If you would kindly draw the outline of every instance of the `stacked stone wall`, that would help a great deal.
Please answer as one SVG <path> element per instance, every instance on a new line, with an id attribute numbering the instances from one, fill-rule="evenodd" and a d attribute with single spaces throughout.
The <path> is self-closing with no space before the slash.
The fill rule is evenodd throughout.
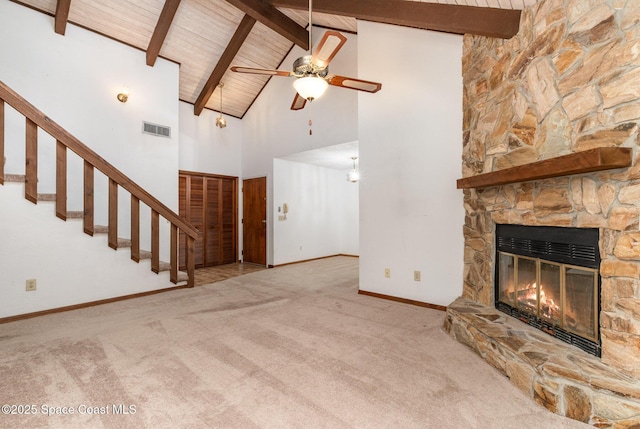
<path id="1" fill-rule="evenodd" d="M 464 37 L 463 71 L 464 91 L 464 145 L 462 167 L 464 177 L 490 172 L 598 147 L 629 147 L 633 149 L 633 164 L 631 168 L 464 191 L 465 217 L 465 264 L 463 297 L 488 306 L 494 303 L 494 229 L 496 223 L 600 228 L 601 274 L 602 278 L 600 323 L 603 347 L 602 362 L 636 379 L 640 378 L 640 175 L 639 125 L 640 121 L 640 0 L 543 0 L 523 11 L 519 33 L 509 41 L 470 35 Z"/>

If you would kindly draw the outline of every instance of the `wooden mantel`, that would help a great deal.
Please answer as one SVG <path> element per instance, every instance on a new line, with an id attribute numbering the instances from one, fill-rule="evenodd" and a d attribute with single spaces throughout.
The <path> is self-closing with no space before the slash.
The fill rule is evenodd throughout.
<path id="1" fill-rule="evenodd" d="M 610 147 L 602 147 L 588 150 L 518 166 L 479 175 L 457 179 L 457 189 L 476 188 L 481 188 L 506 184 L 564 176 L 618 168 L 629 167 L 632 163 L 632 148 Z"/>

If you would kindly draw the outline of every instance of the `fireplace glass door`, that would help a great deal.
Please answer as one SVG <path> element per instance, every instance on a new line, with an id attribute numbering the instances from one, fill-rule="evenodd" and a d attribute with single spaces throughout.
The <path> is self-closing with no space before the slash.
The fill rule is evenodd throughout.
<path id="1" fill-rule="evenodd" d="M 592 339 L 597 337 L 597 329 L 596 318 L 593 313 L 593 309 L 595 305 L 597 298 L 594 291 L 596 281 L 597 273 L 593 270 L 580 267 L 567 267 L 565 271 L 565 285 L 564 290 L 567 303 L 563 320 L 563 324 L 565 328 L 572 331 L 581 336 Z"/>
<path id="2" fill-rule="evenodd" d="M 499 293 L 498 301 L 506 303 L 514 306 L 516 301 L 515 298 L 515 256 L 504 252 L 499 252 L 499 261 L 498 265 L 499 273 L 498 277 L 499 281 L 498 293 Z"/>
<path id="3" fill-rule="evenodd" d="M 525 315 L 530 315 L 550 329 L 557 327 L 593 341 L 598 338 L 596 297 L 597 289 L 597 270 L 584 267 L 580 267 L 548 261 L 541 259 L 499 252 L 499 276 L 498 300 Z"/>
<path id="4" fill-rule="evenodd" d="M 596 356 L 602 355 L 599 329 L 600 295 L 600 277 L 599 230 L 595 228 L 581 228 L 496 224 L 495 304 L 497 309 L 517 319 Z"/>

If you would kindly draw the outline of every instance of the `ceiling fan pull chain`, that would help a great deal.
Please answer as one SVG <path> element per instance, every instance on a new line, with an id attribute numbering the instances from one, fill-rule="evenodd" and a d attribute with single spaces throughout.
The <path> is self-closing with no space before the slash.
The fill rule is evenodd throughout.
<path id="1" fill-rule="evenodd" d="M 309 103 L 309 119 L 308 123 L 310 128 L 309 129 L 309 135 L 312 135 L 312 110 L 311 103 Z"/>

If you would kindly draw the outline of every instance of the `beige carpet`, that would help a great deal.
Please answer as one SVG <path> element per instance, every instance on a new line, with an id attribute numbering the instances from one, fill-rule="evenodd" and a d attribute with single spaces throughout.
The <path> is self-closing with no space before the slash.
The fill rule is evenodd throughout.
<path id="1" fill-rule="evenodd" d="M 0 428 L 456 428 L 583 428 L 588 426 L 553 414 L 527 399 L 500 374 L 464 346 L 450 339 L 442 330 L 443 312 L 358 295 L 358 259 L 337 257 L 252 273 L 206 286 L 0 325 L 0 404 L 15 405 L 4 409 L 22 414 L 0 414 Z M 43 416 L 44 411 L 63 412 L 67 406 L 73 415 Z"/>

